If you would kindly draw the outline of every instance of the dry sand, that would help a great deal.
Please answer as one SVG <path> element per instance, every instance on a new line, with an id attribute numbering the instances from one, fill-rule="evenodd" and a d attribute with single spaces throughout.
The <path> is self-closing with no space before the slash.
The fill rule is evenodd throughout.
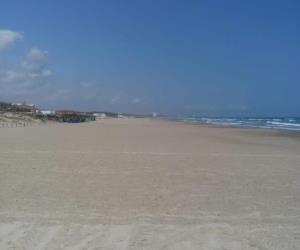
<path id="1" fill-rule="evenodd" d="M 92 123 L 76 124 L 52 124 L 21 128 L 0 128 L 0 249 L 75 249 L 178 249 L 233 250 L 238 249 L 265 250 L 300 249 L 300 136 L 270 131 L 245 129 L 208 127 L 156 120 L 139 119 L 119 120 L 108 119 Z"/>

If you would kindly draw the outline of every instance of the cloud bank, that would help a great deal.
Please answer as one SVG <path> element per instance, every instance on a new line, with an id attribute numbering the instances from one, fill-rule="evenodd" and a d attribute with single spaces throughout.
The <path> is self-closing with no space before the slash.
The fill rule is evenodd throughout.
<path id="1" fill-rule="evenodd" d="M 114 88 L 96 81 L 90 81 L 88 80 L 71 82 L 56 74 L 49 68 L 49 53 L 45 50 L 35 47 L 30 49 L 25 53 L 17 57 L 11 57 L 15 59 L 10 64 L 6 64 L 1 60 L 2 54 L 0 49 L 0 61 L 1 65 L 0 70 L 0 101 L 11 101 L 15 102 L 24 101 L 35 103 L 41 107 L 59 109 L 75 109 L 90 110 L 88 109 L 119 111 L 138 110 L 139 107 L 144 104 L 140 98 Z M 10 47 L 16 42 L 23 39 L 23 34 L 8 30 L 0 30 L 0 48 L 3 49 Z"/>
<path id="2" fill-rule="evenodd" d="M 13 95 L 17 96 L 24 95 L 31 92 L 35 89 L 46 84 L 50 76 L 52 76 L 52 73 L 50 69 L 48 69 L 48 53 L 45 51 L 36 48 L 32 48 L 25 57 L 22 61 L 16 63 L 14 66 L 5 68 L 4 66 L 0 71 L 0 86 L 2 91 L 1 95 Z"/>

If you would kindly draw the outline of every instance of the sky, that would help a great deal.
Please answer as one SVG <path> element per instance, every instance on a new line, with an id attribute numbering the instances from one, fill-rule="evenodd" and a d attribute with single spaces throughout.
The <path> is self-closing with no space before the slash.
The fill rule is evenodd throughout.
<path id="1" fill-rule="evenodd" d="M 125 1 L 105 0 L 35 0 L 0 0 L 0 100 L 15 102 L 27 101 L 45 109 L 61 109 L 98 110 L 147 114 L 153 113 L 175 115 L 228 116 L 300 116 L 300 14 L 300 1 L 255 0 L 251 1 L 229 0 L 185 0 L 131 0 Z"/>

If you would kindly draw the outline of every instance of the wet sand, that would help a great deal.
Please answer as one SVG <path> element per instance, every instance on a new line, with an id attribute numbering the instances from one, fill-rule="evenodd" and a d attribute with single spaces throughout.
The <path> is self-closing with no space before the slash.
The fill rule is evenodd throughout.
<path id="1" fill-rule="evenodd" d="M 130 119 L 126 120 L 108 119 L 95 122 L 79 124 L 53 124 L 14 128 L 0 128 L 0 249 L 166 249 L 251 250 L 300 249 L 300 138 L 298 134 L 249 129 L 207 127 L 166 121 L 143 119 Z"/>

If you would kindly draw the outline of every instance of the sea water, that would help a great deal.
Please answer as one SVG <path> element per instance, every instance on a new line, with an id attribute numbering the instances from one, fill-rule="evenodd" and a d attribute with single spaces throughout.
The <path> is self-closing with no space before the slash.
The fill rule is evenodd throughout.
<path id="1" fill-rule="evenodd" d="M 219 125 L 237 127 L 259 128 L 272 129 L 280 129 L 296 131 L 300 131 L 300 117 L 208 117 L 190 116 L 185 117 L 176 117 L 176 120 L 192 123 L 207 124 Z"/>

